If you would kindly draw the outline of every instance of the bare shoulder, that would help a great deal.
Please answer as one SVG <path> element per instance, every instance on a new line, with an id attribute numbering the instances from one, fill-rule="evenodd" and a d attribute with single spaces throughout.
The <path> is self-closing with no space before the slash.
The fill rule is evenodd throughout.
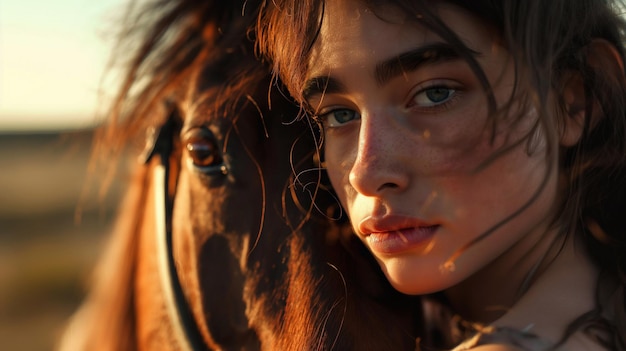
<path id="1" fill-rule="evenodd" d="M 485 327 L 481 327 L 479 331 L 473 336 L 457 346 L 453 351 L 471 350 L 484 351 L 516 351 L 539 350 L 545 350 L 553 348 L 554 344 L 533 333 L 531 333 L 527 330 L 505 327 L 500 327 L 489 326 Z"/>
<path id="2" fill-rule="evenodd" d="M 467 350 L 478 351 L 524 351 L 524 349 L 517 347 L 513 345 L 497 344 L 489 344 L 487 345 L 483 345 L 477 346 L 469 349 Z"/>

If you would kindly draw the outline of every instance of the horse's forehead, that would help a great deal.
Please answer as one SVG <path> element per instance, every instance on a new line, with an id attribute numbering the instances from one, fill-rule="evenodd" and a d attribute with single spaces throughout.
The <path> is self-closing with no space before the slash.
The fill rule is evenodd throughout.
<path id="1" fill-rule="evenodd" d="M 232 98 L 215 91 L 207 92 L 193 101 L 188 102 L 183 110 L 184 127 L 183 131 L 201 127 L 209 128 L 220 140 L 227 134 L 234 133 L 251 141 L 262 139 L 266 139 L 271 135 L 274 139 L 280 136 L 283 141 L 293 135 L 295 130 L 299 128 L 297 123 L 292 123 L 296 120 L 298 111 L 293 104 L 287 101 L 282 97 L 269 99 L 267 88 L 265 93 L 257 90 L 250 94 L 245 92 L 234 102 Z"/>
<path id="2" fill-rule="evenodd" d="M 262 129 L 262 122 L 263 115 L 248 106 L 234 105 L 230 106 L 226 103 L 210 101 L 205 101 L 195 105 L 188 109 L 183 113 L 184 125 L 181 133 L 183 136 L 187 133 L 198 128 L 206 128 L 210 130 L 217 139 L 226 142 L 227 139 L 234 137 L 242 138 L 251 142 L 257 142 L 263 136 Z"/>

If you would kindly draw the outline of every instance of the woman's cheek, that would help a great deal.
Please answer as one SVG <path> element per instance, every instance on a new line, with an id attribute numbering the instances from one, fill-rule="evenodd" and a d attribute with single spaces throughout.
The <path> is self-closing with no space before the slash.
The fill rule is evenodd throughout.
<path id="1" fill-rule="evenodd" d="M 351 143 L 348 143 L 344 140 L 330 137 L 325 140 L 324 157 L 326 170 L 334 190 L 338 196 L 342 206 L 347 210 L 348 208 L 348 194 L 350 190 L 349 178 L 353 163 L 353 160 L 356 154 L 356 150 L 352 150 Z"/>

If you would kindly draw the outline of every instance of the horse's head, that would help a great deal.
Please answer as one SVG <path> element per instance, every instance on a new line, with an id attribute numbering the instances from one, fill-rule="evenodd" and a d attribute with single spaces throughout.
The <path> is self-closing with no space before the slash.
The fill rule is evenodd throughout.
<path id="1" fill-rule="evenodd" d="M 339 205 L 318 182 L 324 175 L 314 160 L 316 147 L 314 130 L 303 121 L 296 121 L 299 109 L 278 91 L 266 66 L 256 60 L 247 30 L 255 19 L 252 3 L 245 0 L 247 14 L 241 15 L 243 5 L 233 2 L 181 1 L 154 27 L 166 47 L 154 47 L 159 40 L 148 40 L 132 74 L 136 74 L 147 61 L 156 69 L 140 95 L 143 99 L 131 111 L 140 112 L 133 119 L 114 128 L 112 135 L 132 127 L 151 126 L 160 133 L 148 143 L 150 153 L 145 166 L 138 168 L 139 179 L 130 206 L 137 219 L 122 226 L 128 242 L 122 252 L 135 253 L 132 259 L 117 264 L 118 274 L 98 284 L 100 295 L 106 295 L 107 284 L 133 284 L 132 293 L 117 296 L 126 310 L 120 312 L 129 328 L 115 327 L 129 334 L 130 342 L 142 349 L 194 348 L 223 350 L 364 349 L 414 349 L 416 301 L 393 291 L 374 262 L 346 225 L 330 218 Z M 137 77 L 133 75 L 126 92 L 130 92 Z M 148 122 L 133 122 L 144 116 Z"/>
<path id="2" fill-rule="evenodd" d="M 255 321 L 259 323 L 279 323 L 280 311 L 284 309 L 285 297 L 278 294 L 285 279 L 289 257 L 289 242 L 293 230 L 288 221 L 297 226 L 306 213 L 289 204 L 294 169 L 313 166 L 310 153 L 313 148 L 311 133 L 302 123 L 294 122 L 299 110 L 283 97 L 273 94 L 271 110 L 268 103 L 270 87 L 267 71 L 249 56 L 235 50 L 203 69 L 197 78 L 196 89 L 180 102 L 174 113 L 180 117 L 180 127 L 177 131 L 170 166 L 179 172 L 172 172 L 177 181 L 173 198 L 172 226 L 173 252 L 181 285 L 201 334 L 208 343 L 228 349 L 258 344 L 262 330 L 254 327 L 253 314 L 275 311 L 276 320 Z M 262 299 L 271 308 L 256 312 L 252 301 Z M 307 163 L 306 151 L 311 161 Z"/>

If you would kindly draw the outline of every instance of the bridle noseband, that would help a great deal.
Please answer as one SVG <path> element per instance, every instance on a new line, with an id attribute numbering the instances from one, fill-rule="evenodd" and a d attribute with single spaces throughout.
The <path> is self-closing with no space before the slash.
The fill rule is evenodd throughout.
<path id="1" fill-rule="evenodd" d="M 173 256 L 172 233 L 172 218 L 174 195 L 170 193 L 169 188 L 170 170 L 169 159 L 173 149 L 173 139 L 175 134 L 178 117 L 175 109 L 163 124 L 153 129 L 149 136 L 143 158 L 145 165 L 149 163 L 155 155 L 159 155 L 160 161 L 154 168 L 154 178 L 156 186 L 154 186 L 157 253 L 157 258 L 160 281 L 167 312 L 170 319 L 175 339 L 182 351 L 190 351 L 207 349 L 203 343 L 201 334 L 191 312 L 190 306 L 185 298 L 177 272 Z"/>

